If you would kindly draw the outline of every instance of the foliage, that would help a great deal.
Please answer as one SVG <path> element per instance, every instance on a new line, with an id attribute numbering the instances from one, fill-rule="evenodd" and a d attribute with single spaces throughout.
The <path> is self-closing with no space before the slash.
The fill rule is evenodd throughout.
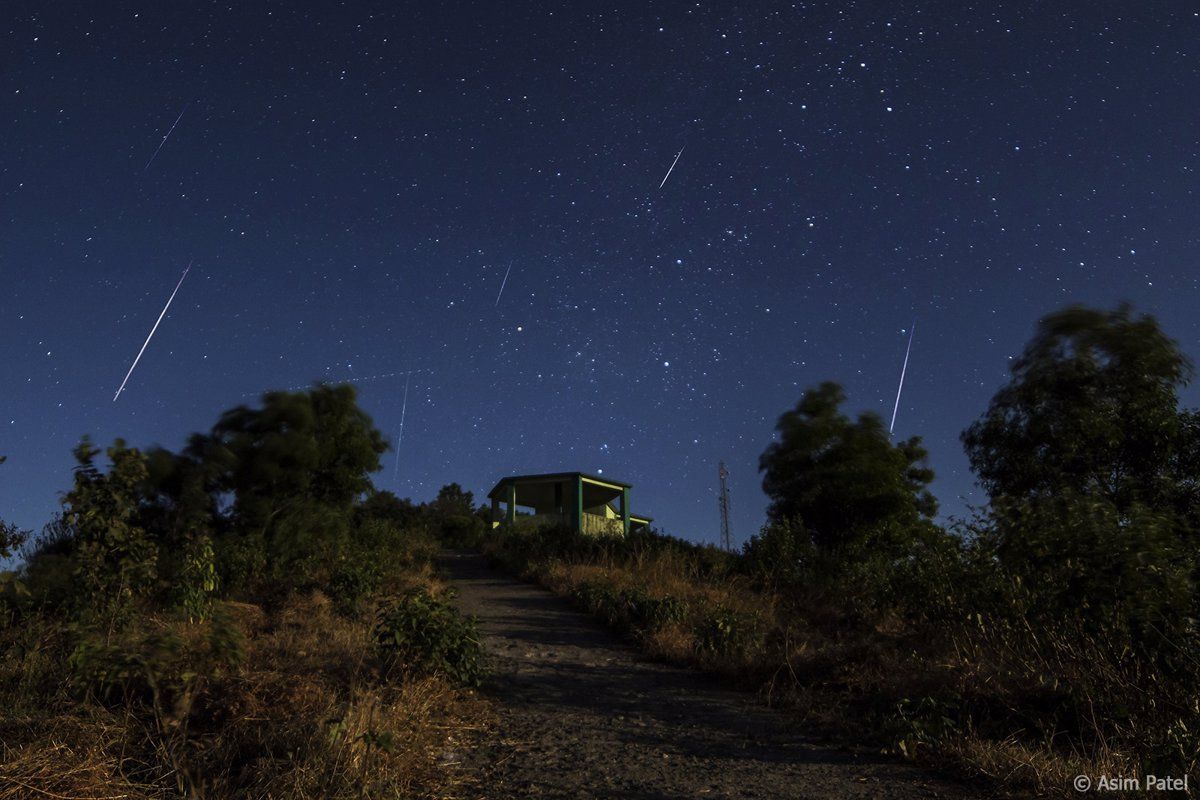
<path id="1" fill-rule="evenodd" d="M 29 532 L 22 530 L 16 525 L 0 520 L 0 561 L 8 559 L 20 549 L 29 538 Z"/>
<path id="2" fill-rule="evenodd" d="M 79 692 L 104 702 L 135 700 L 149 704 L 159 721 L 186 716 L 199 682 L 218 678 L 224 673 L 241 665 L 245 657 L 243 637 L 226 614 L 216 614 L 200 642 L 189 642 L 173 631 L 157 632 L 129 631 L 115 637 L 95 629 L 81 628 L 76 633 L 76 643 L 67 663 L 73 675 L 73 684 Z"/>
<path id="3" fill-rule="evenodd" d="M 146 477 L 145 458 L 138 450 L 127 448 L 122 440 L 117 440 L 107 453 L 111 466 L 108 473 L 102 473 L 93 462 L 99 452 L 86 437 L 74 450 L 77 461 L 74 486 L 64 499 L 64 522 L 75 530 L 77 545 L 77 570 L 81 607 L 112 616 L 110 622 L 115 622 L 135 598 L 149 594 L 156 587 L 158 548 L 146 531 L 137 524 L 141 493 L 140 488 Z"/>
<path id="4" fill-rule="evenodd" d="M 1192 364 L 1150 315 L 1135 317 L 1128 305 L 1109 312 L 1073 306 L 1044 317 L 1021 357 L 1013 364 L 1011 381 L 997 392 L 984 416 L 965 431 L 962 438 L 973 468 L 992 497 L 1047 497 L 1065 490 L 1106 499 L 1122 513 L 1136 503 L 1183 512 L 1196 519 L 1196 466 L 1200 451 L 1195 414 L 1179 412 L 1177 391 L 1193 374 Z"/>
<path id="5" fill-rule="evenodd" d="M 80 464 L 60 517 L 22 547 L 21 579 L 31 588 L 27 599 L 0 594 L 0 704 L 8 715 L 0 785 L 15 779 L 46 796 L 376 796 L 424 796 L 445 779 L 435 760 L 459 697 L 439 674 L 468 683 L 478 681 L 480 653 L 473 636 L 440 600 L 409 616 L 422 622 L 399 647 L 379 647 L 387 663 L 371 658 L 371 620 L 361 612 L 385 593 L 430 586 L 434 551 L 426 511 L 391 494 L 372 492 L 367 473 L 377 465 L 383 439 L 353 402 L 353 391 L 318 388 L 309 393 L 268 395 L 261 409 L 226 413 L 211 434 L 193 436 L 180 454 L 157 448 L 141 453 L 115 441 L 104 467 L 97 466 L 99 453 L 86 439 L 76 451 Z M 22 545 L 6 525 L 0 533 L 5 551 Z M 342 733 L 333 740 L 326 735 L 331 719 Z M 5 625 L 11 611 L 20 624 Z"/>
<path id="6" fill-rule="evenodd" d="M 15 570 L 0 570 L 0 628 L 6 627 L 12 621 L 15 611 L 15 607 L 21 598 L 29 596 L 29 591 Z M 29 532 L 21 530 L 18 526 L 0 520 L 0 562 L 8 559 L 28 541 Z"/>
<path id="7" fill-rule="evenodd" d="M 1188 534 L 1173 515 L 1134 504 L 1122 514 L 1114 504 L 1103 499 L 1067 492 L 1053 497 L 997 501 L 980 527 L 976 548 L 992 553 L 1000 572 L 997 578 L 1018 587 L 1023 614 L 1037 624 L 1049 624 L 1055 620 L 1080 619 L 1091 631 L 1105 630 L 1126 637 L 1145 656 L 1173 657 L 1180 643 L 1197 636 L 1196 620 L 1199 615 L 1195 579 L 1195 551 L 1189 551 Z"/>
<path id="8" fill-rule="evenodd" d="M 364 600 L 378 589 L 382 580 L 383 574 L 379 564 L 365 558 L 354 558 L 343 561 L 334 570 L 329 581 L 329 594 L 339 612 L 351 616 L 358 613 Z"/>
<path id="9" fill-rule="evenodd" d="M 742 613 L 724 603 L 718 603 L 702 618 L 697 626 L 697 649 L 728 657 L 735 654 L 742 656 L 748 651 L 761 646 L 763 636 L 759 619 L 754 616 Z"/>
<path id="10" fill-rule="evenodd" d="M 763 578 L 775 585 L 794 583 L 799 581 L 810 566 L 815 554 L 810 535 L 800 520 L 784 519 L 764 526 L 759 533 L 750 537 L 743 546 L 742 566 L 749 574 Z"/>
<path id="11" fill-rule="evenodd" d="M 489 516 L 474 507 L 474 496 L 472 492 L 464 491 L 458 483 L 452 483 L 442 486 L 435 499 L 422 509 L 429 525 L 443 545 L 454 548 L 475 548 L 480 546 L 489 528 Z"/>
<path id="12" fill-rule="evenodd" d="M 474 620 L 462 616 L 448 603 L 432 596 L 426 591 L 418 590 L 396 600 L 379 611 L 374 631 L 374 638 L 377 649 L 394 668 L 410 673 L 442 675 L 464 686 L 478 686 L 485 670 L 483 653 Z"/>
<path id="13" fill-rule="evenodd" d="M 216 559 L 211 538 L 203 535 L 190 540 L 182 553 L 182 562 L 177 589 L 180 604 L 191 621 L 203 621 L 209 617 L 211 611 L 213 598 L 219 586 Z"/>
<path id="14" fill-rule="evenodd" d="M 781 416 L 777 425 L 779 440 L 769 446 L 760 459 L 760 469 L 764 474 L 763 489 L 771 501 L 768 512 L 771 521 L 802 520 L 818 550 L 855 552 L 867 547 L 904 548 L 907 536 L 901 535 L 899 542 L 881 541 L 876 534 L 883 528 L 902 534 L 914 531 L 936 514 L 937 503 L 926 488 L 934 474 L 922 465 L 926 456 L 918 437 L 893 445 L 881 420 L 876 414 L 864 413 L 853 423 L 838 409 L 846 398 L 840 386 L 827 382 L 806 392 L 795 409 Z"/>
<path id="15" fill-rule="evenodd" d="M 370 520 L 385 522 L 401 530 L 418 528 L 422 523 L 422 510 L 409 499 L 401 499 L 391 492 L 382 490 L 372 490 L 357 504 L 355 510 L 360 523 Z"/>
<path id="16" fill-rule="evenodd" d="M 77 592 L 76 565 L 74 555 L 76 547 L 75 531 L 63 519 L 61 515 L 56 515 L 36 537 L 27 541 L 21 552 L 22 560 L 21 575 L 30 594 L 28 606 L 46 609 L 60 609 L 72 603 Z"/>
<path id="17" fill-rule="evenodd" d="M 435 499 L 431 504 L 431 509 L 437 513 L 448 516 L 457 515 L 471 515 L 474 511 L 474 498 L 472 492 L 464 491 L 458 483 L 450 483 L 440 488 Z"/>
<path id="18" fill-rule="evenodd" d="M 655 595 L 639 588 L 616 589 L 606 580 L 580 582 L 572 588 L 572 596 L 583 608 L 605 620 L 608 624 L 639 635 L 646 635 L 669 625 L 683 623 L 689 615 L 689 606 L 686 600 L 670 595 Z"/>
<path id="19" fill-rule="evenodd" d="M 239 407 L 224 413 L 207 437 L 193 437 L 187 456 L 202 461 L 211 477 L 213 490 L 233 497 L 230 520 L 235 536 L 262 537 L 252 546 L 259 548 L 273 584 L 294 585 L 293 578 L 319 563 L 330 563 L 345 544 L 353 527 L 354 501 L 371 488 L 368 474 L 380 468 L 379 456 L 387 449 L 383 437 L 356 403 L 353 387 L 320 385 L 306 392 L 272 392 L 264 395 L 261 409 Z"/>

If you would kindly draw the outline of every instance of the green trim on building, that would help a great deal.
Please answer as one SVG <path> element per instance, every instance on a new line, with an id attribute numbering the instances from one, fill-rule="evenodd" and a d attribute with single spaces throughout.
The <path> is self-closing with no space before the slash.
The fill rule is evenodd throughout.
<path id="1" fill-rule="evenodd" d="M 632 529 L 649 525 L 653 518 L 631 514 L 630 496 L 631 484 L 578 472 L 562 472 L 504 477 L 487 493 L 491 503 L 492 528 L 502 525 L 511 528 L 518 523 L 534 525 L 567 525 L 579 532 L 598 535 L 627 536 Z M 505 508 L 502 522 L 500 506 L 503 502 Z M 517 507 L 527 509 L 518 516 Z"/>

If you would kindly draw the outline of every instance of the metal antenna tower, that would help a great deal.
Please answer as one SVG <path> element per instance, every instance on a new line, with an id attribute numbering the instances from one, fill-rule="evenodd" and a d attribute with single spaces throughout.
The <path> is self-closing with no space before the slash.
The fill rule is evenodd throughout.
<path id="1" fill-rule="evenodd" d="M 721 519 L 721 545 L 724 550 L 732 552 L 733 546 L 730 529 L 729 515 L 730 511 L 730 502 L 727 481 L 729 473 L 723 461 L 720 461 L 718 470 L 719 480 L 719 493 L 718 502 Z"/>

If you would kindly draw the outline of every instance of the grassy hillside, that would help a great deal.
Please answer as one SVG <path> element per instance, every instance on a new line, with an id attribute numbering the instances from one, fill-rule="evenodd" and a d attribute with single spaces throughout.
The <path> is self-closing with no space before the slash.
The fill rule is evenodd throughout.
<path id="1" fill-rule="evenodd" d="M 428 634 L 471 635 L 438 615 L 448 613 L 439 601 L 446 593 L 429 568 L 430 541 L 411 532 L 397 532 L 378 587 L 349 604 L 336 585 L 318 582 L 258 601 L 216 600 L 205 620 L 190 619 L 181 610 L 149 601 L 138 606 L 119 629 L 88 628 L 72 613 L 27 607 L 0 632 L 0 689 L 1 797 L 446 797 L 455 778 L 452 762 L 486 711 L 469 686 L 479 675 L 471 642 L 454 641 L 451 657 L 429 640 L 413 641 L 399 625 L 410 619 Z"/>
<path id="2" fill-rule="evenodd" d="M 0 798 L 202 798 L 444 797 L 452 794 L 459 751 L 486 711 L 474 694 L 484 666 L 473 623 L 455 613 L 430 563 L 444 514 L 373 490 L 368 478 L 385 446 L 349 390 L 320 387 L 308 393 L 267 395 L 261 409 L 235 408 L 180 453 L 134 450 L 118 440 L 101 455 L 86 439 L 78 446 L 73 488 L 63 497 L 63 513 L 34 538 L 7 525 L 0 529 L 0 558 L 18 551 L 22 566 L 0 580 Z"/>
<path id="3" fill-rule="evenodd" d="M 1200 765 L 1196 735 L 1200 665 L 1185 658 L 1175 662 L 1176 670 L 1153 664 L 1073 617 L 1031 626 L 1016 595 L 997 597 L 984 575 L 946 572 L 931 590 L 918 594 L 912 576 L 887 575 L 816 560 L 785 577 L 790 558 L 762 558 L 764 541 L 779 532 L 757 536 L 744 554 L 732 554 L 649 533 L 625 541 L 582 538 L 566 530 L 500 532 L 485 546 L 493 558 L 508 569 L 539 582 L 632 637 L 647 652 L 659 658 L 708 670 L 801 713 L 809 724 L 839 738 L 987 779 L 1022 794 L 1069 796 L 1075 775 L 1193 774 Z M 971 557 L 963 552 L 956 568 L 969 569 Z"/>

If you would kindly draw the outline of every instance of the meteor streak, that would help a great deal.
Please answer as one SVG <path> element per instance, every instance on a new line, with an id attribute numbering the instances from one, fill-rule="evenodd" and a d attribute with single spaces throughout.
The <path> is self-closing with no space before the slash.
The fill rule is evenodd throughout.
<path id="1" fill-rule="evenodd" d="M 498 307 L 503 292 L 508 278 L 512 268 L 512 263 L 510 263 L 504 277 L 499 291 L 495 303 L 495 307 Z"/>
<path id="2" fill-rule="evenodd" d="M 183 108 L 175 121 L 167 132 L 163 137 L 153 154 L 144 167 L 143 172 L 146 172 L 165 144 L 167 140 L 178 124 L 190 103 L 190 100 Z"/>
<path id="3" fill-rule="evenodd" d="M 399 432 L 396 444 L 396 455 L 393 476 L 393 481 L 397 481 L 400 459 L 400 445 L 402 440 L 406 410 L 409 381 L 411 377 L 411 372 L 410 376 L 406 379 Z"/>
<path id="4" fill-rule="evenodd" d="M 662 189 L 682 154 L 682 153 L 686 144 L 678 153 L 667 172 L 662 181 L 659 188 Z"/>
<path id="5" fill-rule="evenodd" d="M 114 403 L 124 389 L 129 378 L 136 367 L 154 334 L 165 315 L 170 305 L 194 262 L 193 259 L 184 271 L 175 288 L 168 299 L 163 309 L 147 337 L 115 394 L 113 400 Z"/>
<path id="6" fill-rule="evenodd" d="M 889 436 L 893 432 L 905 376 L 915 330 L 916 319 L 910 329 L 910 334 L 901 373 L 900 380 L 889 431 Z"/>
<path id="7" fill-rule="evenodd" d="M 432 369 L 419 369 L 376 374 L 355 378 L 342 378 L 318 379 L 315 383 L 341 384 L 346 383 L 360 384 L 415 374 L 427 373 L 432 374 Z M 301 391 L 313 388 L 313 383 L 301 384 L 280 388 L 271 389 L 266 391 Z M 262 391 L 242 393 L 241 397 L 256 397 L 261 395 Z"/>

